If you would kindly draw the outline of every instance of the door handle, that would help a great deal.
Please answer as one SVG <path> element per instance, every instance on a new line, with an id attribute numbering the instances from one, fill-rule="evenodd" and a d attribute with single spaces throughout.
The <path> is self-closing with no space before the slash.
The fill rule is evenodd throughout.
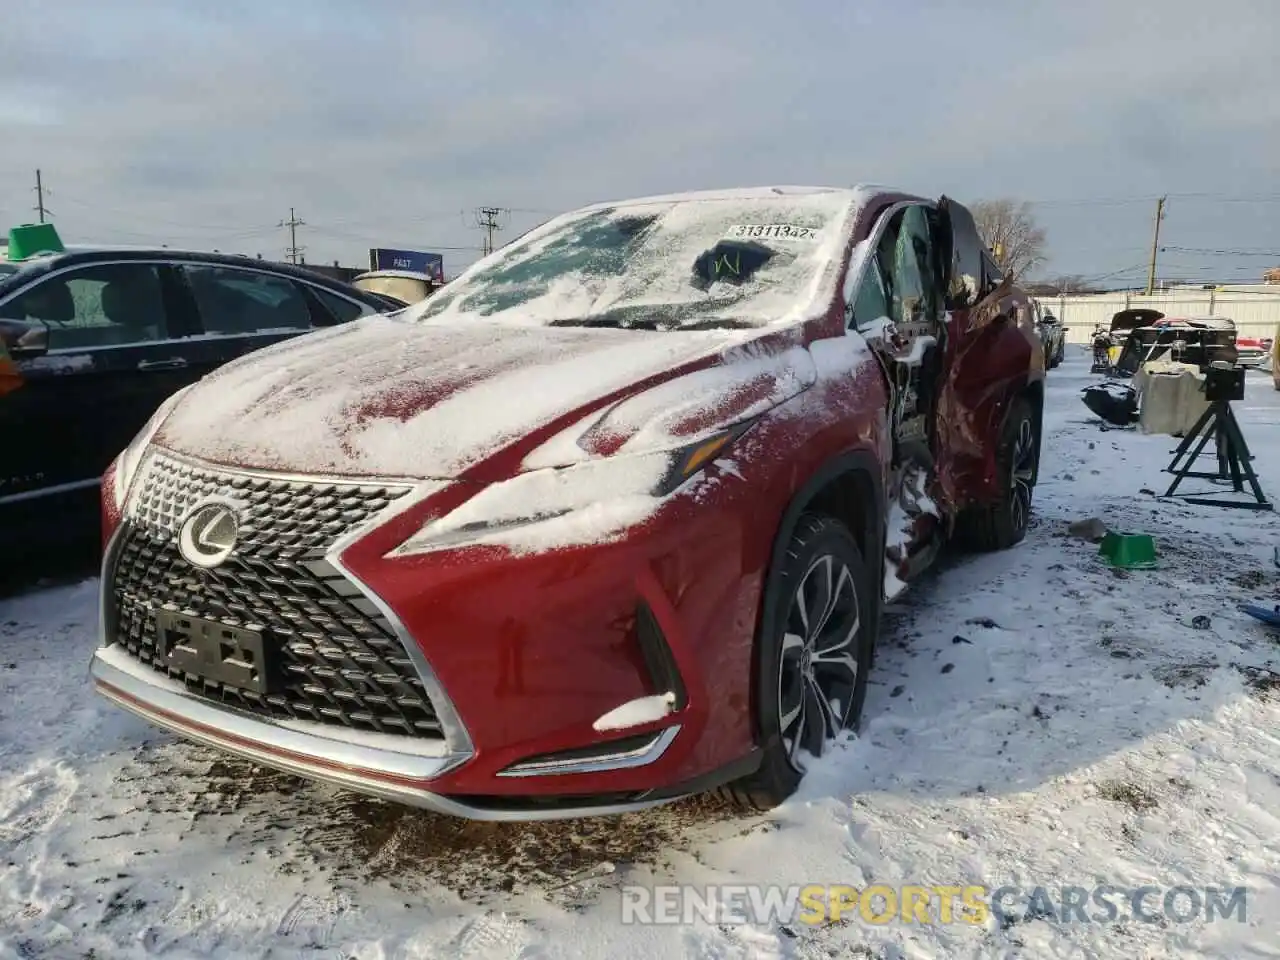
<path id="1" fill-rule="evenodd" d="M 137 368 L 140 371 L 157 371 L 182 369 L 188 366 L 187 360 L 183 358 L 172 358 L 163 360 L 145 360 L 138 363 Z"/>

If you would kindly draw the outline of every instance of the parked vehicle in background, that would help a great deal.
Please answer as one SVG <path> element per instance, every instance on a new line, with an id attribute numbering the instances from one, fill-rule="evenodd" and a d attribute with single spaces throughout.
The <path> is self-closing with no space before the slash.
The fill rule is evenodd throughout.
<path id="1" fill-rule="evenodd" d="M 0 429 L 6 454 L 0 464 L 0 544 L 45 543 L 99 527 L 97 483 L 112 459 L 168 397 L 228 361 L 279 341 L 388 309 L 386 304 L 359 290 L 306 271 L 244 258 L 173 250 L 115 249 L 56 253 L 4 264 L 0 274 L 0 331 L 17 381 L 0 398 Z"/>
<path id="2" fill-rule="evenodd" d="M 422 304 L 238 359 L 164 405 L 104 477 L 103 630 L 91 669 L 97 689 L 116 703 L 179 734 L 284 770 L 450 814 L 483 819 L 530 819 L 621 812 L 721 786 L 745 807 L 771 807 L 794 791 L 810 760 L 861 716 L 883 602 L 926 573 L 948 537 L 977 550 L 1009 547 L 1025 537 L 1039 461 L 1044 365 L 1029 299 L 999 272 L 964 206 L 876 190 L 778 187 L 661 197 L 594 206 L 558 217 L 473 267 Z"/>
<path id="3" fill-rule="evenodd" d="M 1241 366 L 1252 368 L 1259 368 L 1265 365 L 1270 356 L 1273 342 L 1270 338 L 1236 334 L 1237 363 Z"/>
<path id="4" fill-rule="evenodd" d="M 1044 350 L 1046 368 L 1051 369 L 1061 364 L 1065 354 L 1065 329 L 1055 315 L 1037 301 L 1034 301 L 1037 318 L 1037 328 Z"/>
<path id="5" fill-rule="evenodd" d="M 422 301 L 432 294 L 440 286 L 430 274 L 405 270 L 388 270 L 368 271 L 352 279 L 353 285 L 365 291 L 393 298 L 405 305 Z"/>
<path id="6" fill-rule="evenodd" d="M 1214 362 L 1224 362 L 1235 365 L 1238 361 L 1237 334 L 1233 321 L 1225 317 L 1172 318 L 1154 310 L 1141 309 L 1118 312 L 1112 324 L 1112 339 L 1119 344 L 1113 348 L 1113 374 L 1132 377 L 1143 363 L 1164 358 L 1204 366 Z"/>

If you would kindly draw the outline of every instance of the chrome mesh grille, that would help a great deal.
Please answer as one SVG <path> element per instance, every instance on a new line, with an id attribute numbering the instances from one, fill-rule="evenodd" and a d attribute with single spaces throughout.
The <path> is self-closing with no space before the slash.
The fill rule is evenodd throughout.
<path id="1" fill-rule="evenodd" d="M 182 460 L 154 451 L 143 465 L 143 471 L 125 509 L 129 521 L 160 541 L 176 540 L 180 524 L 191 507 L 208 496 L 221 496 L 241 503 L 239 533 L 241 547 L 261 556 L 303 556 L 325 552 L 335 541 L 410 491 L 408 486 L 341 484 L 228 472 Z"/>
<path id="2" fill-rule="evenodd" d="M 139 661 L 182 682 L 200 696 L 267 717 L 306 720 L 374 732 L 438 738 L 443 735 L 437 715 L 414 666 L 389 621 L 360 589 L 323 557 L 335 541 L 410 491 L 408 486 L 339 484 L 231 473 L 153 453 L 132 496 L 110 578 L 114 638 Z M 159 650 L 155 613 L 158 608 L 260 632 L 277 665 L 275 683 L 266 695 L 239 689 L 175 670 Z M 228 560 L 212 570 L 188 564 L 178 549 L 178 530 L 187 510 L 211 494 L 239 501 L 242 520 L 236 549 Z"/>

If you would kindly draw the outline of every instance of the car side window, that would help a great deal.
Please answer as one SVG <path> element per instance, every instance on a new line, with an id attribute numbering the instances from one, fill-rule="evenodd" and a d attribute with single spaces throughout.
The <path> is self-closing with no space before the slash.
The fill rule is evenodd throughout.
<path id="1" fill-rule="evenodd" d="M 158 266 L 153 264 L 121 263 L 91 265 L 46 278 L 23 291 L 0 307 L 0 318 L 41 323 L 48 331 L 48 350 L 72 350 L 138 344 L 170 339 L 170 333 L 163 288 Z"/>
<path id="2" fill-rule="evenodd" d="M 890 316 L 903 335 L 912 336 L 928 333 L 936 319 L 938 303 L 934 265 L 933 237 L 926 207 L 916 204 L 906 208 L 896 215 L 897 228 L 884 238 L 892 243 L 884 252 L 889 265 L 890 288 Z"/>
<path id="3" fill-rule="evenodd" d="M 863 331 L 880 319 L 889 316 L 889 293 L 888 286 L 877 258 L 872 255 L 867 262 L 853 302 L 849 305 L 852 310 L 852 325 Z"/>
<path id="4" fill-rule="evenodd" d="M 374 312 L 361 304 L 318 287 L 311 287 L 312 291 L 338 323 L 347 323 L 365 314 Z"/>
<path id="5" fill-rule="evenodd" d="M 311 314 L 301 289 L 290 279 L 258 272 L 214 265 L 188 264 L 182 268 L 206 333 L 225 335 L 246 335 L 255 333 L 312 329 Z"/>
<path id="6" fill-rule="evenodd" d="M 856 325 L 863 327 L 887 315 L 905 336 L 913 337 L 929 331 L 938 316 L 939 293 L 935 267 L 932 229 L 927 208 L 916 203 L 893 214 L 869 258 L 852 307 Z"/>

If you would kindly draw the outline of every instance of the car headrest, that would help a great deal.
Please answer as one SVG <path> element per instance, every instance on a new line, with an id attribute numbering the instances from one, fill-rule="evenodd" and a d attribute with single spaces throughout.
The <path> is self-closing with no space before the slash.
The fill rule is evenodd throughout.
<path id="1" fill-rule="evenodd" d="M 151 327 L 157 325 L 160 319 L 157 315 L 158 292 L 133 279 L 114 279 L 105 284 L 101 292 L 101 308 L 107 319 L 113 323 L 128 327 Z"/>
<path id="2" fill-rule="evenodd" d="M 63 324 L 72 322 L 75 318 L 75 304 L 70 289 L 62 279 L 53 279 L 39 285 L 25 298 L 24 308 L 30 317 L 45 323 Z"/>

